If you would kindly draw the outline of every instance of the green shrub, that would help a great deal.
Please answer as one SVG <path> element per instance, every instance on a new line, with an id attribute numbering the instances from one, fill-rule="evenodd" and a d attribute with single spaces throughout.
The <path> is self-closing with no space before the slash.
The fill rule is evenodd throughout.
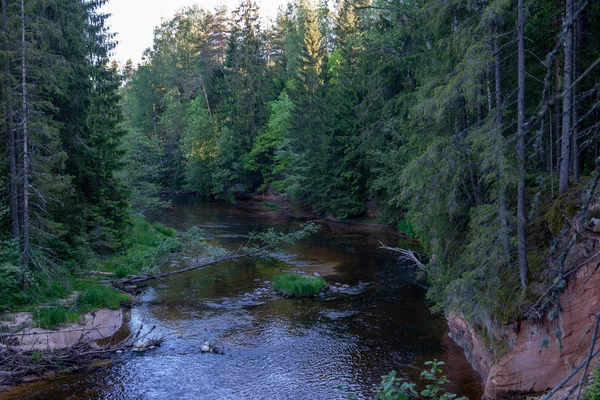
<path id="1" fill-rule="evenodd" d="M 101 263 L 101 269 L 116 272 L 117 279 L 131 274 L 148 271 L 169 261 L 173 253 L 181 249 L 181 244 L 174 229 L 169 228 L 157 223 L 149 223 L 142 217 L 134 217 L 132 233 L 127 249 L 120 254 L 112 256 Z"/>
<path id="2" fill-rule="evenodd" d="M 92 284 L 84 289 L 80 294 L 77 300 L 77 305 L 82 312 L 86 312 L 91 310 L 100 308 L 119 309 L 121 302 L 130 300 L 130 297 L 121 293 L 115 289 L 101 284 Z"/>
<path id="3" fill-rule="evenodd" d="M 415 238 L 415 232 L 413 226 L 409 223 L 405 217 L 399 221 L 397 225 L 397 228 L 399 232 L 403 233 L 407 236 L 411 238 Z"/>
<path id="4" fill-rule="evenodd" d="M 14 308 L 27 300 L 27 295 L 22 291 L 21 274 L 20 268 L 10 263 L 6 262 L 0 264 L 0 311 Z"/>
<path id="5" fill-rule="evenodd" d="M 33 311 L 34 318 L 40 327 L 46 329 L 54 329 L 60 325 L 79 321 L 82 315 L 78 312 L 64 307 L 56 307 L 44 307 Z"/>
<path id="6" fill-rule="evenodd" d="M 279 275 L 275 276 L 273 286 L 275 290 L 281 291 L 286 295 L 292 297 L 307 297 L 320 293 L 326 283 L 322 277 L 311 277 L 294 274 L 287 274 L 285 275 Z"/>
<path id="7" fill-rule="evenodd" d="M 583 400 L 600 400 L 600 370 L 596 368 L 593 373 L 588 384 L 584 390 Z"/>
<path id="8" fill-rule="evenodd" d="M 382 376 L 382 382 L 378 385 L 374 385 L 372 389 L 375 395 L 374 399 L 397 400 L 408 400 L 412 398 L 428 398 L 434 400 L 451 400 L 456 398 L 456 394 L 447 393 L 443 386 L 449 381 L 441 368 L 445 363 L 440 361 L 434 360 L 425 363 L 426 367 L 422 372 L 421 376 L 427 383 L 424 389 L 418 392 L 415 384 L 398 377 L 396 371 L 391 371 L 389 375 Z M 346 397 L 353 399 L 358 398 L 358 394 L 349 392 Z M 342 386 L 338 386 L 338 390 L 347 392 Z M 465 397 L 460 397 L 455 400 L 469 400 Z"/>

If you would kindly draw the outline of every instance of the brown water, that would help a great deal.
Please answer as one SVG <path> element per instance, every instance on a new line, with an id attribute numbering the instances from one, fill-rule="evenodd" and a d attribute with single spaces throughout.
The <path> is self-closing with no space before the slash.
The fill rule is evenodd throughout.
<path id="1" fill-rule="evenodd" d="M 409 268 L 403 267 L 389 254 L 377 250 L 380 241 L 393 246 L 415 246 L 386 231 L 371 227 L 326 223 L 314 237 L 281 250 L 270 260 L 245 260 L 212 266 L 153 284 L 141 295 L 141 304 L 130 310 L 129 329 L 156 327 L 154 333 L 166 335 L 162 347 L 143 353 L 126 353 L 115 356 L 112 363 L 81 374 L 72 374 L 52 381 L 25 386 L 7 398 L 51 399 L 342 399 L 347 397 L 336 388 L 342 385 L 359 394 L 359 398 L 372 398 L 371 386 L 380 381 L 380 376 L 394 369 L 415 382 L 425 361 L 435 359 L 446 360 L 450 391 L 474 399 L 482 397 L 481 379 L 467 362 L 461 350 L 448 338 L 445 319 L 429 312 L 424 289 L 414 282 L 414 274 Z M 253 203 L 235 206 L 209 202 L 199 198 L 179 196 L 173 198 L 174 207 L 150 218 L 179 229 L 198 226 L 207 231 L 223 246 L 234 246 L 247 239 L 249 232 L 266 230 L 270 227 L 284 231 L 295 229 L 302 221 Z M 268 299 L 263 306 L 247 307 L 248 295 L 264 281 L 286 270 L 301 270 L 311 273 L 318 272 L 330 283 L 336 282 L 364 288 L 359 294 L 330 296 L 322 299 Z M 223 346 L 225 355 L 202 354 L 199 347 L 205 340 Z"/>

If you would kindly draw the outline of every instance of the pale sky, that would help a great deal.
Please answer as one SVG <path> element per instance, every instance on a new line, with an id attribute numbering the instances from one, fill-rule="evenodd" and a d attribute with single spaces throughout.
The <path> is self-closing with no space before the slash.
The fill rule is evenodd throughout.
<path id="1" fill-rule="evenodd" d="M 115 50 L 113 58 L 122 63 L 131 58 L 135 65 L 140 62 L 143 51 L 147 48 L 152 46 L 154 28 L 160 24 L 162 19 L 170 19 L 176 11 L 184 7 L 196 4 L 203 8 L 211 10 L 217 5 L 224 4 L 230 10 L 236 8 L 241 0 L 110 0 L 100 11 L 112 14 L 107 23 L 111 27 L 111 31 L 118 33 L 116 38 L 119 43 Z M 257 0 L 261 15 L 270 18 L 275 18 L 278 7 L 283 4 L 287 4 L 287 0 Z"/>

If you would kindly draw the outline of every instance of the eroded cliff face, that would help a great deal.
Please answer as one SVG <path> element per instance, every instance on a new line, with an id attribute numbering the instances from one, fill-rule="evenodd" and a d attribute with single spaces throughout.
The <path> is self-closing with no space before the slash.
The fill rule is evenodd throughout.
<path id="1" fill-rule="evenodd" d="M 503 332 L 504 339 L 509 347 L 508 352 L 496 360 L 482 338 L 464 319 L 457 315 L 447 316 L 452 338 L 463 348 L 468 359 L 476 370 L 480 373 L 485 383 L 485 391 L 484 398 L 494 399 L 505 398 L 512 395 L 546 391 L 552 388 L 571 372 L 572 366 L 581 363 L 585 358 L 589 349 L 591 337 L 591 327 L 595 319 L 594 314 L 600 312 L 600 270 L 600 238 L 593 233 L 571 249 L 565 263 L 565 270 L 577 269 L 571 274 L 566 288 L 559 298 L 563 311 L 553 322 L 545 318 L 540 324 L 526 321 L 504 327 Z M 575 383 L 579 376 L 578 374 L 570 383 Z"/>

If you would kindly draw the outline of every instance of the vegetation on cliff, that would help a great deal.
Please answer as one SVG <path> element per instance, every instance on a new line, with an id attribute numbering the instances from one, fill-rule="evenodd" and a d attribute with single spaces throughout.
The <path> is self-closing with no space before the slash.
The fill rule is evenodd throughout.
<path id="1" fill-rule="evenodd" d="M 4 195 L 0 199 L 0 291 L 3 310 L 62 290 L 76 273 L 95 268 L 98 262 L 120 277 L 152 267 L 179 244 L 173 232 L 132 219 L 132 215 L 165 206 L 159 190 L 189 188 L 209 196 L 231 199 L 259 191 L 289 197 L 296 205 L 339 218 L 361 217 L 375 211 L 380 222 L 391 223 L 420 240 L 431 261 L 423 268 L 434 310 L 460 312 L 494 342 L 500 325 L 522 318 L 545 295 L 565 285 L 562 253 L 570 247 L 566 228 L 596 188 L 593 177 L 598 149 L 600 58 L 600 4 L 577 0 L 524 2 L 520 1 L 340 1 L 334 4 L 296 0 L 283 7 L 274 22 L 265 25 L 254 2 L 243 0 L 234 10 L 187 7 L 159 26 L 141 65 L 126 64 L 121 70 L 107 59 L 115 43 L 98 8 L 106 1 L 5 1 L 1 1 L 0 70 L 0 136 L 6 150 L 0 166 Z M 545 313 L 553 308 L 544 300 Z"/>
<path id="2" fill-rule="evenodd" d="M 558 275 L 555 267 L 550 268 L 550 249 L 572 212 L 581 206 L 581 189 L 594 170 L 597 151 L 599 56 L 598 4 L 576 1 L 509 2 L 505 0 L 437 2 L 340 1 L 329 8 L 325 2 L 293 1 L 280 10 L 273 24 L 263 24 L 255 3 L 245 0 L 229 15 L 222 7 L 211 11 L 197 7 L 185 8 L 157 28 L 153 47 L 145 52 L 145 60 L 136 67 L 129 64 L 123 98 L 130 129 L 156 142 L 162 162 L 157 181 L 164 187 L 187 187 L 208 195 L 230 200 L 257 191 L 279 194 L 322 214 L 339 218 L 360 217 L 375 210 L 380 222 L 393 223 L 421 241 L 431 260 L 424 270 L 435 309 L 444 312 L 459 311 L 493 339 L 498 326 L 521 317 Z"/>

